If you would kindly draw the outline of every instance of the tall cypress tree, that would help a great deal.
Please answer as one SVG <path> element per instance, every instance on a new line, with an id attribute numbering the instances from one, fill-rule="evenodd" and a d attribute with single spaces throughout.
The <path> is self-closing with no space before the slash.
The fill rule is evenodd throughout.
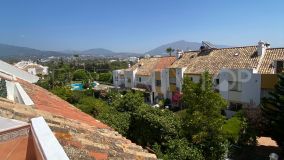
<path id="1" fill-rule="evenodd" d="M 284 146 L 284 73 L 282 73 L 278 75 L 278 82 L 275 86 L 275 90 L 274 91 L 269 93 L 271 95 L 267 98 L 264 98 L 262 103 L 262 107 L 261 107 L 263 115 L 267 118 L 269 125 L 270 130 L 271 128 L 271 135 L 273 139 L 275 139 L 280 146 Z"/>

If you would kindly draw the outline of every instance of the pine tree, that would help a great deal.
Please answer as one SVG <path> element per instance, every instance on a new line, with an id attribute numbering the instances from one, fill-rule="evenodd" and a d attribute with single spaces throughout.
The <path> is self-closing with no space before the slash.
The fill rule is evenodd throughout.
<path id="1" fill-rule="evenodd" d="M 269 127 L 271 130 L 271 135 L 273 139 L 275 139 L 280 146 L 284 146 L 284 98 L 284 73 L 278 75 L 278 82 L 273 92 L 270 92 L 270 96 L 268 98 L 264 98 L 263 100 L 261 109 L 264 116 L 269 122 Z"/>

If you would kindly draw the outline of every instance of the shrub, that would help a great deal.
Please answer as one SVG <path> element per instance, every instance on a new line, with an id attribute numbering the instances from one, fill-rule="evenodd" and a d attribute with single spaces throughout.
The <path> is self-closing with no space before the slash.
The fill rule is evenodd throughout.
<path id="1" fill-rule="evenodd" d="M 167 110 L 163 110 L 155 108 L 151 108 L 150 106 L 146 105 L 142 105 L 135 111 L 137 112 L 132 113 L 131 122 L 129 130 L 128 136 L 137 143 L 144 146 L 150 146 L 156 143 L 160 144 L 167 141 L 168 139 L 172 139 L 178 137 L 179 135 L 180 126 L 180 122 L 178 118 L 171 111 Z"/>
<path id="2" fill-rule="evenodd" d="M 96 99 L 92 97 L 83 97 L 85 98 L 81 98 L 76 106 L 86 113 L 93 115 L 95 117 L 96 117 L 101 113 L 109 112 L 109 108 L 107 104 L 103 101 L 99 99 Z"/>
<path id="3" fill-rule="evenodd" d="M 112 109 L 108 111 L 110 112 L 103 112 L 99 114 L 97 118 L 103 122 L 107 124 L 111 127 L 115 129 L 117 131 L 124 136 L 127 136 L 127 133 L 129 129 L 130 121 L 130 114 L 126 112 L 118 112 L 114 109 Z"/>
<path id="4" fill-rule="evenodd" d="M 71 97 L 73 93 L 72 92 L 70 88 L 71 87 L 64 86 L 66 87 L 56 87 L 50 91 L 61 98 L 66 101 Z"/>
<path id="5" fill-rule="evenodd" d="M 242 118 L 239 116 L 235 116 L 231 118 L 232 119 L 227 120 L 222 129 L 223 133 L 231 142 L 236 143 L 237 143 L 238 140 L 241 132 L 242 126 Z"/>
<path id="6" fill-rule="evenodd" d="M 184 139 L 178 139 L 170 140 L 167 145 L 167 149 L 166 152 L 167 158 L 165 159 L 174 160 L 204 160 L 206 159 L 203 157 L 202 153 L 199 149 L 195 147 L 191 147 L 187 140 L 183 138 Z"/>

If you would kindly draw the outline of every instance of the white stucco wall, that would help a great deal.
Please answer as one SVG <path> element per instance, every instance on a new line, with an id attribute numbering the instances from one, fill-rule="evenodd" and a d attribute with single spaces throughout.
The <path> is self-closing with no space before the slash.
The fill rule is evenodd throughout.
<path id="1" fill-rule="evenodd" d="M 121 75 L 123 72 L 123 70 L 115 70 L 112 72 L 113 78 L 113 84 L 115 87 L 119 87 L 121 85 L 125 83 L 125 78 L 122 76 Z"/>
<path id="2" fill-rule="evenodd" d="M 218 87 L 220 93 L 226 100 L 238 103 L 240 103 L 252 105 L 258 105 L 260 104 L 261 84 L 261 75 L 259 74 L 254 74 L 252 70 L 242 69 L 234 70 L 224 69 L 220 71 L 219 76 L 219 81 L 220 83 Z M 230 86 L 229 82 L 231 81 L 238 82 L 238 91 L 234 91 L 230 90 Z"/>
<path id="3" fill-rule="evenodd" d="M 37 73 L 36 72 L 36 68 L 28 68 L 28 73 L 33 74 L 31 75 L 36 75 Z"/>
<path id="4" fill-rule="evenodd" d="M 18 82 L 15 82 L 14 95 L 14 101 L 18 103 L 24 104 L 29 106 L 34 105 L 34 103 L 28 95 L 21 86 Z"/>
<path id="5" fill-rule="evenodd" d="M 251 80 L 246 83 L 242 83 L 242 97 L 241 95 L 242 101 L 243 101 L 250 104 L 254 105 L 258 105 L 260 104 L 261 90 L 261 75 L 259 74 L 252 74 L 252 71 L 251 73 L 252 75 Z"/>
<path id="6" fill-rule="evenodd" d="M 179 88 L 179 91 L 182 91 L 182 87 L 183 83 L 184 72 L 186 68 L 176 68 L 176 87 Z"/>
<path id="7" fill-rule="evenodd" d="M 160 87 L 162 95 L 163 93 L 163 98 L 168 98 L 166 97 L 167 93 L 168 86 L 169 80 L 168 73 L 168 69 L 164 69 L 159 72 L 160 73 L 161 81 L 161 85 Z M 158 96 L 158 93 L 156 89 L 156 77 L 155 77 L 156 75 L 154 71 L 151 75 L 152 89 L 153 93 L 154 91 L 155 97 Z"/>
<path id="8" fill-rule="evenodd" d="M 142 84 L 151 86 L 152 84 L 152 75 L 150 76 L 144 76 L 136 75 L 135 80 L 135 86 L 138 84 Z M 140 77 L 141 81 L 140 83 L 139 79 Z"/>
<path id="9" fill-rule="evenodd" d="M 12 101 L 14 101 L 15 87 L 15 83 L 11 81 L 7 81 L 6 79 L 7 96 L 7 100 L 8 99 Z"/>
<path id="10" fill-rule="evenodd" d="M 165 69 L 161 71 L 161 91 L 163 94 L 164 98 L 168 98 L 166 97 L 167 95 L 167 89 L 169 85 L 169 78 L 167 69 Z"/>
<path id="11" fill-rule="evenodd" d="M 125 87 L 128 88 L 134 88 L 135 86 L 135 81 L 137 69 L 133 71 L 126 71 L 124 72 L 125 78 Z M 129 84 L 128 79 L 129 77 L 131 81 Z"/>

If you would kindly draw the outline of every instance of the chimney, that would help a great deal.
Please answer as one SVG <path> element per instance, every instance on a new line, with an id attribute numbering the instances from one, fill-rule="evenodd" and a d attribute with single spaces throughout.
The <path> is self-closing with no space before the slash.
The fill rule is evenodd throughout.
<path id="1" fill-rule="evenodd" d="M 180 59 L 181 58 L 183 54 L 183 50 L 181 50 L 177 49 L 176 54 L 176 59 Z"/>
<path id="2" fill-rule="evenodd" d="M 260 40 L 258 43 L 257 50 L 258 57 L 259 56 L 264 55 L 266 51 L 267 48 L 270 48 L 270 44 L 268 43 L 266 43 Z"/>

